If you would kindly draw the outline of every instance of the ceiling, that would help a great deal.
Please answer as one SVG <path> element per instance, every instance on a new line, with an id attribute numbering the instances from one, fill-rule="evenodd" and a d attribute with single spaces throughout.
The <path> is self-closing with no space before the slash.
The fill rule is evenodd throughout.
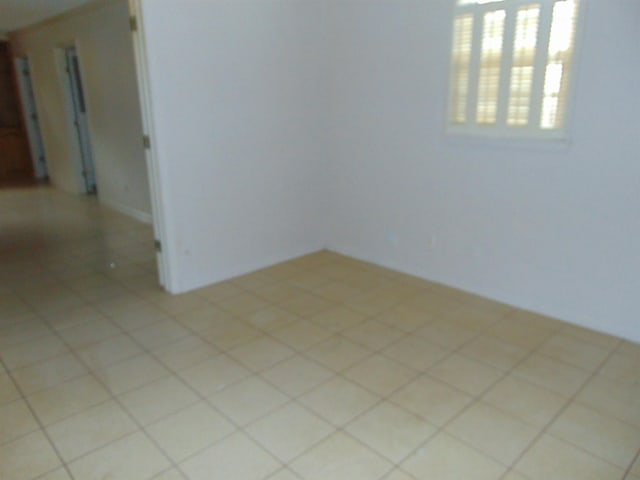
<path id="1" fill-rule="evenodd" d="M 57 15 L 63 12 L 91 2 L 96 0 L 0 0 L 0 35 L 5 35 L 7 32 L 31 25 L 50 17 Z"/>

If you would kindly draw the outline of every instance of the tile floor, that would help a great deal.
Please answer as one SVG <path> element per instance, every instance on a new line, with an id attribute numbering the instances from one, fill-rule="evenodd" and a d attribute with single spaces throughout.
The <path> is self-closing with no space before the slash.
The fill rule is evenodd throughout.
<path id="1" fill-rule="evenodd" d="M 156 285 L 150 228 L 97 205 L 93 199 L 73 197 L 47 188 L 0 190 L 0 477 L 4 480 L 182 479 L 203 480 L 373 480 L 522 479 L 640 480 L 640 346 L 327 252 L 319 252 L 181 296 L 166 295 Z"/>

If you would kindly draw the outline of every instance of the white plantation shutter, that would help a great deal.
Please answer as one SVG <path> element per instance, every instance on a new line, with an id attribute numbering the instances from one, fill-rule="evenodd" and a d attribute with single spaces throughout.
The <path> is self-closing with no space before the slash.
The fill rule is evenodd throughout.
<path id="1" fill-rule="evenodd" d="M 450 108 L 449 121 L 451 130 L 479 134 L 514 136 L 547 136 L 558 137 L 564 134 L 567 100 L 569 94 L 571 63 L 574 47 L 579 0 L 457 0 L 456 14 L 454 19 L 450 91 Z"/>
<path id="2" fill-rule="evenodd" d="M 477 124 L 492 124 L 496 123 L 500 77 L 500 68 L 502 55 L 505 14 L 505 10 L 496 10 L 484 14 L 483 25 L 482 44 L 477 99 Z"/>
<path id="3" fill-rule="evenodd" d="M 577 13 L 577 1 L 571 0 L 555 2 L 553 13 L 549 42 L 548 59 L 546 69 L 540 126 L 544 129 L 554 129 L 561 128 L 564 124 L 565 107 L 570 73 L 570 61 L 573 51 Z"/>
<path id="4" fill-rule="evenodd" d="M 540 9 L 538 5 L 519 8 L 517 15 L 513 52 L 513 61 L 512 61 L 507 122 L 508 126 L 523 126 L 528 124 L 532 90 L 533 75 L 537 41 L 538 28 Z"/>
<path id="5" fill-rule="evenodd" d="M 454 27 L 453 61 L 452 84 L 453 93 L 452 100 L 452 121 L 459 124 L 465 124 L 467 117 L 467 102 L 469 90 L 470 66 L 472 44 L 473 22 L 473 15 L 461 15 L 455 18 Z"/>

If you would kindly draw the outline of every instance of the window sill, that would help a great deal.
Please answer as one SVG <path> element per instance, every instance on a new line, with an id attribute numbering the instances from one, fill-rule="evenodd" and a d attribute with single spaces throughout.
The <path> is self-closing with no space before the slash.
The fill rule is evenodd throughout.
<path id="1" fill-rule="evenodd" d="M 566 152 L 570 150 L 572 143 L 569 138 L 542 134 L 528 136 L 506 135 L 496 132 L 479 132 L 481 133 L 462 132 L 450 129 L 445 132 L 446 143 L 452 146 L 482 148 L 513 149 L 539 151 Z"/>

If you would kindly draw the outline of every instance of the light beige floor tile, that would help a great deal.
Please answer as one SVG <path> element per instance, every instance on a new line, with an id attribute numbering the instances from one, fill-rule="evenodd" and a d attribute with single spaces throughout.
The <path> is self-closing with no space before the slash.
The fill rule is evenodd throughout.
<path id="1" fill-rule="evenodd" d="M 33 479 L 48 472 L 52 471 L 61 465 L 61 463 L 55 452 L 44 435 L 41 431 L 37 431 L 7 444 L 3 444 L 0 450 L 0 477 L 4 480 L 18 480 Z"/>
<path id="2" fill-rule="evenodd" d="M 362 293 L 362 290 L 349 285 L 340 281 L 333 281 L 329 283 L 326 283 L 311 289 L 312 293 L 328 300 L 336 302 L 344 302 Z"/>
<path id="3" fill-rule="evenodd" d="M 306 480 L 322 480 L 331 478 L 333 480 L 378 480 L 391 470 L 392 464 L 352 438 L 341 432 L 337 432 L 292 462 L 290 468 Z"/>
<path id="4" fill-rule="evenodd" d="M 384 477 L 384 480 L 415 480 L 415 478 L 404 472 L 399 469 L 394 469 L 388 476 Z"/>
<path id="5" fill-rule="evenodd" d="M 188 330 L 174 320 L 164 320 L 142 328 L 130 332 L 130 334 L 143 348 L 150 349 L 166 345 L 190 334 Z"/>
<path id="6" fill-rule="evenodd" d="M 105 316 L 89 305 L 84 305 L 76 308 L 42 316 L 50 326 L 56 330 L 60 330 L 96 319 L 105 318 Z"/>
<path id="7" fill-rule="evenodd" d="M 397 392 L 391 397 L 391 401 L 402 407 L 408 411 L 418 415 L 436 425 L 442 426 L 455 416 L 473 401 L 473 397 L 448 385 L 426 376 L 422 376 Z"/>
<path id="8" fill-rule="evenodd" d="M 168 319 L 167 314 L 154 305 L 145 303 L 138 304 L 135 304 L 128 308 L 114 314 L 110 317 L 113 322 L 125 331 L 129 332 Z"/>
<path id="9" fill-rule="evenodd" d="M 11 403 L 0 406 L 0 444 L 4 444 L 33 431 L 39 429 L 39 425 L 33 416 L 28 406 L 24 400 L 18 399 Z"/>
<path id="10" fill-rule="evenodd" d="M 26 398 L 43 425 L 49 425 L 106 401 L 109 397 L 109 393 L 105 389 L 93 376 L 87 375 L 70 381 L 59 384 L 51 388 L 39 391 Z"/>
<path id="11" fill-rule="evenodd" d="M 273 474 L 275 475 L 269 476 L 267 480 L 300 480 L 300 477 L 288 469 L 283 469 Z"/>
<path id="12" fill-rule="evenodd" d="M 622 340 L 618 346 L 616 352 L 624 355 L 628 355 L 637 358 L 640 354 L 640 343 L 628 341 L 629 340 Z"/>
<path id="13" fill-rule="evenodd" d="M 388 396 L 394 391 L 407 384 L 418 375 L 417 371 L 401 364 L 381 355 L 376 354 L 364 360 L 342 373 L 345 377 L 357 383 L 371 391 L 381 396 Z"/>
<path id="14" fill-rule="evenodd" d="M 429 375 L 441 381 L 449 384 L 472 395 L 478 395 L 497 381 L 503 374 L 503 372 L 490 366 L 484 365 L 457 354 L 454 354 L 427 371 Z"/>
<path id="15" fill-rule="evenodd" d="M 169 376 L 145 385 L 142 387 L 119 396 L 119 400 L 124 406 L 138 421 L 141 425 L 146 425 L 197 402 L 199 398 L 194 392 L 175 376 Z"/>
<path id="16" fill-rule="evenodd" d="M 510 370 L 518 363 L 524 359 L 529 353 L 527 349 L 501 341 L 492 336 L 484 335 L 475 339 L 460 349 L 458 353 L 493 367 L 505 370 Z"/>
<path id="17" fill-rule="evenodd" d="M 316 415 L 297 404 L 292 402 L 285 405 L 263 418 L 249 425 L 245 429 L 248 434 L 284 463 L 290 461 L 334 431 L 333 427 Z"/>
<path id="18" fill-rule="evenodd" d="M 307 350 L 314 345 L 319 343 L 331 336 L 331 332 L 317 326 L 311 322 L 307 321 L 298 321 L 272 332 L 272 336 L 278 339 L 293 348 L 299 351 Z"/>
<path id="19" fill-rule="evenodd" d="M 255 289 L 254 293 L 268 302 L 278 304 L 282 303 L 295 298 L 305 291 L 286 282 L 278 283 L 260 287 Z"/>
<path id="20" fill-rule="evenodd" d="M 363 314 L 352 310 L 343 306 L 334 306 L 309 317 L 309 320 L 321 327 L 331 332 L 338 333 L 346 329 L 362 323 L 367 317 Z"/>
<path id="21" fill-rule="evenodd" d="M 166 471 L 155 477 L 153 477 L 153 480 L 187 480 L 185 476 L 176 469 L 173 469 Z"/>
<path id="22" fill-rule="evenodd" d="M 73 354 L 67 353 L 36 364 L 15 370 L 12 373 L 16 382 L 24 394 L 29 394 L 86 374 L 88 370 Z"/>
<path id="23" fill-rule="evenodd" d="M 268 303 L 264 300 L 256 295 L 247 292 L 229 297 L 217 302 L 217 305 L 231 314 L 240 316 L 254 312 L 268 306 Z"/>
<path id="24" fill-rule="evenodd" d="M 270 455 L 257 445 L 243 433 L 236 433 L 208 448 L 197 455 L 187 460 L 181 464 L 181 468 L 188 476 L 189 480 L 211 480 L 213 471 L 218 478 L 223 479 L 262 480 L 282 466 Z"/>
<path id="25" fill-rule="evenodd" d="M 0 322 L 0 347 L 2 350 L 41 338 L 47 336 L 51 335 L 51 330 L 47 323 L 35 317 L 34 317 L 4 326 Z M 0 319 L 5 318 L 0 313 Z"/>
<path id="26" fill-rule="evenodd" d="M 520 322 L 511 315 L 509 315 L 492 326 L 486 333 L 499 339 L 504 342 L 518 346 L 527 350 L 531 351 L 538 347 L 548 339 L 554 332 L 553 330 L 527 322 Z"/>
<path id="27" fill-rule="evenodd" d="M 194 293 L 186 293 L 178 295 L 167 295 L 164 291 L 163 294 L 155 302 L 160 309 L 171 316 L 180 314 L 188 311 L 197 309 L 206 306 L 208 302 L 204 299 Z"/>
<path id="28" fill-rule="evenodd" d="M 297 266 L 291 262 L 287 261 L 260 270 L 260 272 L 275 280 L 282 280 L 287 279 L 304 271 L 301 267 Z"/>
<path id="29" fill-rule="evenodd" d="M 234 317 L 232 320 L 219 324 L 209 330 L 199 333 L 202 339 L 210 343 L 220 350 L 225 351 L 229 350 L 235 347 L 246 343 L 263 335 L 261 331 Z"/>
<path id="30" fill-rule="evenodd" d="M 118 335 L 102 342 L 94 344 L 85 348 L 78 350 L 78 355 L 82 360 L 86 364 L 93 370 L 104 369 L 114 364 L 135 356 L 140 354 L 144 351 L 127 335 Z"/>
<path id="31" fill-rule="evenodd" d="M 351 308 L 369 316 L 378 315 L 396 305 L 402 300 L 401 296 L 395 294 L 395 293 L 387 291 L 387 286 L 382 287 L 376 287 L 373 289 L 357 296 L 350 298 L 344 303 Z M 344 280 L 348 282 L 348 278 Z"/>
<path id="32" fill-rule="evenodd" d="M 608 416 L 603 415 L 593 410 L 574 403 L 568 407 L 548 429 L 550 434 L 585 449 L 595 455 L 623 469 L 627 468 L 634 458 L 640 448 L 640 430 Z"/>
<path id="33" fill-rule="evenodd" d="M 447 320 L 438 320 L 416 331 L 415 334 L 418 335 L 432 343 L 434 343 L 448 349 L 456 349 L 469 341 L 478 335 L 477 331 L 461 327 Z"/>
<path id="34" fill-rule="evenodd" d="M 336 372 L 342 371 L 356 364 L 371 354 L 370 350 L 358 344 L 354 343 L 350 340 L 341 336 L 333 336 L 309 349 L 305 354 L 330 369 Z"/>
<path id="35" fill-rule="evenodd" d="M 620 338 L 585 328 L 574 325 L 566 324 L 560 332 L 568 334 L 594 345 L 609 349 L 615 349 L 621 342 Z"/>
<path id="36" fill-rule="evenodd" d="M 284 344 L 268 337 L 261 337 L 226 352 L 232 357 L 246 367 L 255 372 L 263 371 L 284 360 L 295 355 L 295 351 Z"/>
<path id="37" fill-rule="evenodd" d="M 473 301 L 469 304 L 465 304 L 465 299 L 460 299 L 461 305 L 453 311 L 443 315 L 446 320 L 460 327 L 478 332 L 482 332 L 486 330 L 496 323 L 505 316 L 505 312 L 496 311 L 490 306 L 486 308 L 479 303 Z"/>
<path id="38" fill-rule="evenodd" d="M 616 353 L 611 356 L 601 368 L 599 373 L 613 380 L 631 385 L 636 384 L 640 384 L 640 355 L 635 356 Z"/>
<path id="39" fill-rule="evenodd" d="M 279 389 L 292 397 L 298 396 L 308 391 L 332 377 L 334 373 L 300 355 L 296 355 L 261 373 L 261 376 Z"/>
<path id="40" fill-rule="evenodd" d="M 235 277 L 230 280 L 234 285 L 237 285 L 241 288 L 248 291 L 253 291 L 264 286 L 273 285 L 277 280 L 261 271 L 255 271 L 239 276 Z"/>
<path id="41" fill-rule="evenodd" d="M 637 405 L 640 405 L 640 385 L 631 385 L 613 381 L 606 377 L 598 375 L 591 379 L 583 389 L 578 393 L 576 400 L 598 411 L 628 423 L 636 427 L 640 427 L 640 410 Z"/>
<path id="42" fill-rule="evenodd" d="M 203 362 L 180 372 L 179 376 L 185 380 L 190 386 L 204 396 L 210 396 L 251 375 L 250 371 L 226 355 L 218 355 Z"/>
<path id="43" fill-rule="evenodd" d="M 218 302 L 224 299 L 244 292 L 243 289 L 229 281 L 224 281 L 200 289 L 194 292 L 212 302 Z"/>
<path id="44" fill-rule="evenodd" d="M 17 389 L 14 383 L 8 374 L 0 371 L 0 405 L 12 402 L 20 397 L 20 393 Z"/>
<path id="45" fill-rule="evenodd" d="M 64 460 L 68 462 L 77 458 L 95 449 L 103 446 L 136 430 L 136 426 L 124 411 L 114 401 L 108 401 L 47 427 L 47 431 Z"/>
<path id="46" fill-rule="evenodd" d="M 596 346 L 570 335 L 559 333 L 553 336 L 549 339 L 540 347 L 539 352 L 550 357 L 589 371 L 593 371 L 602 365 L 611 350 Z"/>
<path id="47" fill-rule="evenodd" d="M 196 310 L 192 310 L 175 316 L 175 320 L 183 326 L 194 332 L 202 332 L 207 330 L 222 322 L 233 320 L 233 315 L 214 305 L 209 305 Z"/>
<path id="48" fill-rule="evenodd" d="M 38 480 L 72 480 L 68 473 L 67 472 L 64 468 L 60 468 L 58 469 L 45 475 L 41 477 L 38 477 Z"/>
<path id="49" fill-rule="evenodd" d="M 86 480 L 120 479 L 124 480 L 131 479 L 147 480 L 167 468 L 169 463 L 162 453 L 141 433 L 134 433 L 70 463 L 69 467 L 74 477 Z"/>
<path id="50" fill-rule="evenodd" d="M 32 365 L 50 358 L 58 356 L 68 351 L 67 347 L 56 335 L 46 335 L 33 340 L 9 347 L 3 349 L 2 355 L 2 359 L 7 368 L 11 370 Z"/>
<path id="51" fill-rule="evenodd" d="M 307 271 L 303 271 L 285 280 L 285 282 L 297 288 L 299 288 L 307 292 L 312 291 L 331 282 L 331 279 L 321 274 L 311 270 Z"/>
<path id="52" fill-rule="evenodd" d="M 406 334 L 401 330 L 375 320 L 370 320 L 343 331 L 342 334 L 354 342 L 372 350 L 381 350 Z"/>
<path id="53" fill-rule="evenodd" d="M 516 367 L 513 371 L 514 375 L 542 387 L 547 388 L 563 395 L 570 396 L 576 393 L 589 377 L 589 372 L 539 354 L 534 354 Z"/>
<path id="54" fill-rule="evenodd" d="M 92 302 L 92 306 L 101 313 L 109 318 L 113 318 L 124 312 L 128 311 L 133 307 L 137 306 L 144 303 L 143 299 L 132 293 L 127 293 L 112 297 L 101 299 L 97 299 Z"/>
<path id="55" fill-rule="evenodd" d="M 512 470 L 508 472 L 505 476 L 500 479 L 502 480 L 530 480 L 522 474 Z"/>
<path id="56" fill-rule="evenodd" d="M 59 330 L 58 334 L 71 349 L 78 349 L 94 343 L 102 341 L 121 333 L 121 329 L 116 326 L 108 319 L 104 318 L 100 319 L 92 319 L 80 324 Z"/>
<path id="57" fill-rule="evenodd" d="M 436 290 L 438 289 L 442 289 L 442 286 L 433 285 L 427 290 L 403 302 L 403 305 L 423 312 L 432 315 L 437 318 L 441 318 L 448 312 L 457 310 L 460 306 L 460 303 Z"/>
<path id="58" fill-rule="evenodd" d="M 509 375 L 500 381 L 483 396 L 484 401 L 514 415 L 535 426 L 544 427 L 560 410 L 567 402 L 567 398 L 550 390 L 542 388 Z"/>
<path id="59" fill-rule="evenodd" d="M 421 445 L 437 431 L 436 427 L 419 417 L 389 403 L 383 402 L 356 419 L 345 428 L 349 433 L 381 455 L 396 464 Z"/>
<path id="60" fill-rule="evenodd" d="M 263 416 L 281 406 L 289 401 L 288 397 L 258 377 L 252 376 L 229 387 L 221 392 L 215 394 L 210 397 L 211 403 L 228 417 L 232 419 L 237 425 L 245 425 Z"/>
<path id="61" fill-rule="evenodd" d="M 96 371 L 95 374 L 101 383 L 113 394 L 118 395 L 139 387 L 155 380 L 170 375 L 169 371 L 150 355 L 144 354 L 116 364 L 105 369 Z"/>
<path id="62" fill-rule="evenodd" d="M 173 343 L 151 350 L 153 356 L 168 368 L 174 371 L 179 371 L 205 361 L 219 354 L 219 350 L 208 343 L 195 336 L 190 335 L 182 338 Z"/>
<path id="63" fill-rule="evenodd" d="M 269 306 L 242 316 L 241 319 L 259 330 L 266 332 L 272 332 L 299 320 L 299 317 L 277 306 Z"/>
<path id="64" fill-rule="evenodd" d="M 304 293 L 297 296 L 280 304 L 281 307 L 286 310 L 301 317 L 306 318 L 327 310 L 335 304 L 333 302 L 321 297 L 312 294 Z"/>
<path id="65" fill-rule="evenodd" d="M 402 338 L 384 349 L 382 354 L 411 368 L 421 371 L 425 370 L 444 358 L 449 354 L 449 350 L 413 335 Z"/>
<path id="66" fill-rule="evenodd" d="M 401 464 L 401 468 L 419 479 L 458 480 L 463 479 L 486 480 L 496 480 L 506 471 L 506 467 L 460 442 L 446 433 L 440 433 Z"/>
<path id="67" fill-rule="evenodd" d="M 173 460 L 179 462 L 209 446 L 234 432 L 237 428 L 230 422 L 204 402 L 199 402 L 146 427 L 147 431 L 154 439 L 167 453 Z"/>
<path id="68" fill-rule="evenodd" d="M 76 230 L 54 237 L 32 234 L 39 246 L 4 256 L 0 273 L 0 350 L 37 418 L 51 431 L 67 424 L 56 439 L 69 457 L 72 448 L 91 449 L 73 462 L 76 479 L 103 478 L 186 480 L 187 476 L 169 463 L 131 421 L 130 415 L 109 399 L 108 391 L 86 367 L 122 396 L 139 419 L 145 423 L 167 414 L 144 428 L 163 451 L 193 470 L 193 479 L 287 480 L 308 478 L 365 480 L 477 479 L 530 480 L 622 478 L 629 466 L 628 480 L 640 480 L 640 461 L 630 468 L 640 426 L 640 345 L 494 302 L 474 295 L 325 251 L 312 254 L 183 295 L 170 296 L 158 288 L 151 229 L 91 202 L 81 202 L 46 189 L 48 229 L 60 218 L 70 218 L 66 207 L 82 214 Z M 1 480 L 71 480 L 30 414 L 4 364 L 0 364 L 0 431 L 0 474 Z M 284 466 L 259 443 L 238 432 L 235 423 L 262 422 L 292 396 L 299 396 L 332 425 L 347 429 L 301 454 L 312 467 L 304 475 Z M 333 375 L 347 371 L 381 394 L 391 388 L 384 379 L 400 380 L 375 366 L 380 356 L 426 374 L 399 389 L 387 403 L 355 383 Z M 524 452 L 518 473 L 491 461 L 480 449 L 507 463 L 522 447 L 521 421 L 537 429 L 548 425 L 576 392 L 577 398 L 533 449 Z M 453 435 L 438 433 L 449 445 L 425 461 L 430 446 L 413 429 L 429 424 L 448 426 Z M 408 448 L 415 470 L 405 471 L 390 465 Z M 178 372 L 208 398 L 203 402 L 169 372 Z M 284 436 L 288 429 L 275 420 L 268 434 Z M 491 387 L 493 367 L 502 375 L 516 369 Z M 154 457 L 162 462 L 148 471 L 146 459 Z M 271 448 L 294 442 L 291 438 L 278 439 Z M 468 406 L 475 394 L 484 394 L 481 403 Z M 118 268 L 106 268 L 104 258 L 112 258 Z M 378 458 L 388 467 L 382 472 L 374 468 Z M 29 215 L 22 199 L 14 206 Z M 293 347 L 298 353 L 288 358 L 282 353 Z M 112 405 L 110 412 L 96 413 L 103 405 Z M 119 330 L 134 333 L 141 345 Z M 78 358 L 67 352 L 67 346 L 77 349 Z M 32 220 L 36 229 L 43 223 L 39 217 Z M 594 378 L 588 376 L 602 364 Z"/>
<path id="69" fill-rule="evenodd" d="M 436 317 L 427 313 L 420 309 L 413 308 L 402 303 L 392 309 L 381 314 L 375 318 L 375 320 L 401 330 L 407 333 L 412 333 L 435 321 Z"/>
<path id="70" fill-rule="evenodd" d="M 620 480 L 623 476 L 623 471 L 565 442 L 556 439 L 548 435 L 544 435 L 530 448 L 516 465 L 515 469 L 533 479 L 564 480 L 568 479 L 595 480 Z"/>
<path id="71" fill-rule="evenodd" d="M 340 377 L 335 378 L 323 384 L 299 398 L 299 401 L 329 421 L 336 426 L 342 426 L 357 416 L 370 408 L 381 399 L 377 396 L 357 385 Z"/>
<path id="72" fill-rule="evenodd" d="M 528 425 L 515 417 L 483 402 L 476 402 L 446 427 L 447 432 L 481 452 L 505 465 L 513 463 L 534 439 L 541 429 Z"/>
<path id="73" fill-rule="evenodd" d="M 518 326 L 525 330 L 530 327 L 541 330 L 546 330 L 552 332 L 556 332 L 563 328 L 566 324 L 557 319 L 541 314 L 525 310 L 509 308 L 509 313 L 505 318 L 510 324 Z"/>

